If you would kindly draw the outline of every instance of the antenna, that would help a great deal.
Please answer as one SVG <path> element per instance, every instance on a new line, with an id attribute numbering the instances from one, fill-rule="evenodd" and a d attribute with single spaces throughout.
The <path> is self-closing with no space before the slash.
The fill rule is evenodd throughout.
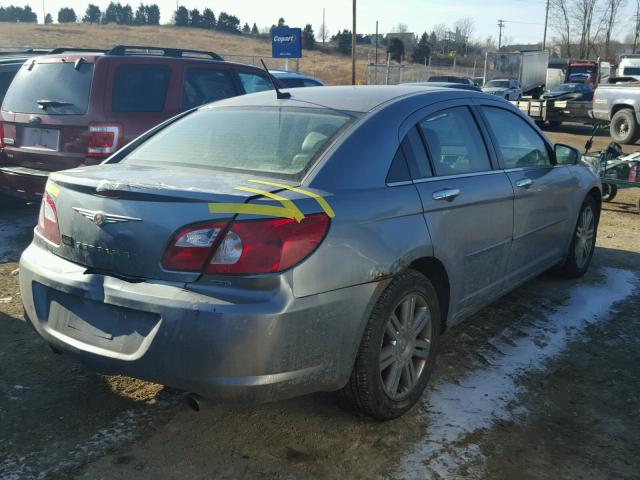
<path id="1" fill-rule="evenodd" d="M 278 87 L 275 78 L 269 71 L 263 59 L 260 59 L 265 71 L 266 71 L 276 92 L 278 100 L 279 99 L 287 99 L 291 98 L 291 94 L 288 92 L 281 92 Z"/>

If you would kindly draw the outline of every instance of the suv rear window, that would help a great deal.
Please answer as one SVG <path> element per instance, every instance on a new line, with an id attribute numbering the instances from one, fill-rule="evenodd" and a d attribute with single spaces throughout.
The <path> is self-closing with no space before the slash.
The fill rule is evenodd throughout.
<path id="1" fill-rule="evenodd" d="M 323 109 L 269 108 L 222 108 L 204 107 L 164 128 L 128 155 L 122 162 L 133 164 L 189 166 L 221 170 L 247 172 L 259 172 L 283 178 L 299 178 L 326 147 L 350 122 L 354 117 L 348 114 Z"/>
<path id="2" fill-rule="evenodd" d="M 113 85 L 112 98 L 112 112 L 163 112 L 171 73 L 169 66 L 164 65 L 135 64 L 125 64 L 117 68 Z"/>
<path id="3" fill-rule="evenodd" d="M 90 63 L 80 63 L 76 69 L 74 63 L 28 63 L 20 69 L 10 86 L 3 102 L 3 110 L 18 113 L 45 113 L 49 115 L 62 115 L 85 114 L 87 110 L 94 65 Z M 43 103 L 44 99 L 50 103 Z M 40 108 L 41 104 L 45 108 Z"/>

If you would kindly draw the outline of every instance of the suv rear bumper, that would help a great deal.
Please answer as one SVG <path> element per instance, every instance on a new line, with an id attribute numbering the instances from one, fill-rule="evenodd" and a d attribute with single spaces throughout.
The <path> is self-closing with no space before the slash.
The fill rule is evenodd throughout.
<path id="1" fill-rule="evenodd" d="M 22 167 L 10 166 L 0 166 L 0 193 L 17 198 L 29 201 L 40 200 L 44 191 L 49 172 Z"/>
<path id="2" fill-rule="evenodd" d="M 285 280 L 275 292 L 224 292 L 224 287 L 147 281 L 132 283 L 114 277 L 87 273 L 85 268 L 58 257 L 38 245 L 31 244 L 20 259 L 20 286 L 27 319 L 44 339 L 56 348 L 72 355 L 100 372 L 123 374 L 168 385 L 217 400 L 262 402 L 291 397 L 317 391 L 328 391 L 340 389 L 348 380 L 371 304 L 379 284 L 371 283 L 302 298 L 294 298 Z"/>

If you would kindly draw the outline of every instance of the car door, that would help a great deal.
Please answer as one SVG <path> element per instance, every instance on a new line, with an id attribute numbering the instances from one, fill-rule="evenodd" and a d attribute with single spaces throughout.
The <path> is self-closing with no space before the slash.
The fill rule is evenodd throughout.
<path id="1" fill-rule="evenodd" d="M 443 103 L 412 116 L 410 121 L 412 125 L 403 144 L 412 150 L 406 155 L 413 167 L 414 182 L 422 200 L 424 215 L 433 243 L 435 256 L 443 263 L 449 275 L 451 291 L 450 317 L 455 322 L 474 309 L 490 301 L 501 292 L 513 227 L 513 189 L 505 173 L 499 170 L 492 153 L 487 147 L 482 131 L 472 107 L 465 101 L 452 101 Z"/>
<path id="2" fill-rule="evenodd" d="M 491 135 L 500 162 L 513 186 L 515 194 L 514 209 L 514 230 L 507 272 L 507 284 L 512 285 L 521 283 L 549 268 L 563 258 L 569 229 L 574 228 L 570 220 L 571 206 L 579 183 L 566 166 L 556 165 L 551 146 L 530 122 L 506 106 L 484 101 L 479 106 Z"/>

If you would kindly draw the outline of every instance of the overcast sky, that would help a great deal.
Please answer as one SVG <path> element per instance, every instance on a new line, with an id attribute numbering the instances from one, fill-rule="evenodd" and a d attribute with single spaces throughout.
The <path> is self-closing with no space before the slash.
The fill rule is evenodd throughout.
<path id="1" fill-rule="evenodd" d="M 431 30 L 434 25 L 442 23 L 450 25 L 461 17 L 471 17 L 475 24 L 474 37 L 485 38 L 490 35 L 497 37 L 498 30 L 497 21 L 502 18 L 507 21 L 504 33 L 513 43 L 532 43 L 541 41 L 543 33 L 545 0 L 358 0 L 358 15 L 357 30 L 364 33 L 373 33 L 378 19 L 380 32 L 387 32 L 399 23 L 406 23 L 411 31 L 418 33 Z M 331 34 L 342 28 L 351 29 L 351 0 L 326 0 L 320 2 L 300 0 L 216 0 L 212 1 L 198 0 L 178 1 L 189 9 L 197 8 L 201 11 L 208 6 L 217 15 L 221 10 L 238 16 L 242 23 L 247 22 L 251 25 L 255 22 L 259 28 L 275 24 L 279 17 L 284 17 L 290 26 L 301 26 L 311 23 L 316 31 L 322 22 L 322 7 L 326 9 L 326 24 Z M 44 0 L 46 11 L 56 19 L 58 9 L 67 6 L 74 8 L 77 15 L 81 17 L 89 0 Z M 623 15 L 616 33 L 618 37 L 624 38 L 632 29 L 633 1 L 627 1 L 629 5 Z M 0 6 L 29 4 L 38 15 L 38 20 L 42 21 L 42 0 L 16 0 L 12 1 L 0 0 Z M 161 23 L 169 22 L 176 7 L 176 0 L 158 0 L 161 11 Z M 103 10 L 109 4 L 108 0 L 94 1 Z M 140 0 L 130 0 L 134 11 Z M 155 3 L 148 0 L 143 3 Z M 0 28 L 0 43 L 2 35 Z"/>

